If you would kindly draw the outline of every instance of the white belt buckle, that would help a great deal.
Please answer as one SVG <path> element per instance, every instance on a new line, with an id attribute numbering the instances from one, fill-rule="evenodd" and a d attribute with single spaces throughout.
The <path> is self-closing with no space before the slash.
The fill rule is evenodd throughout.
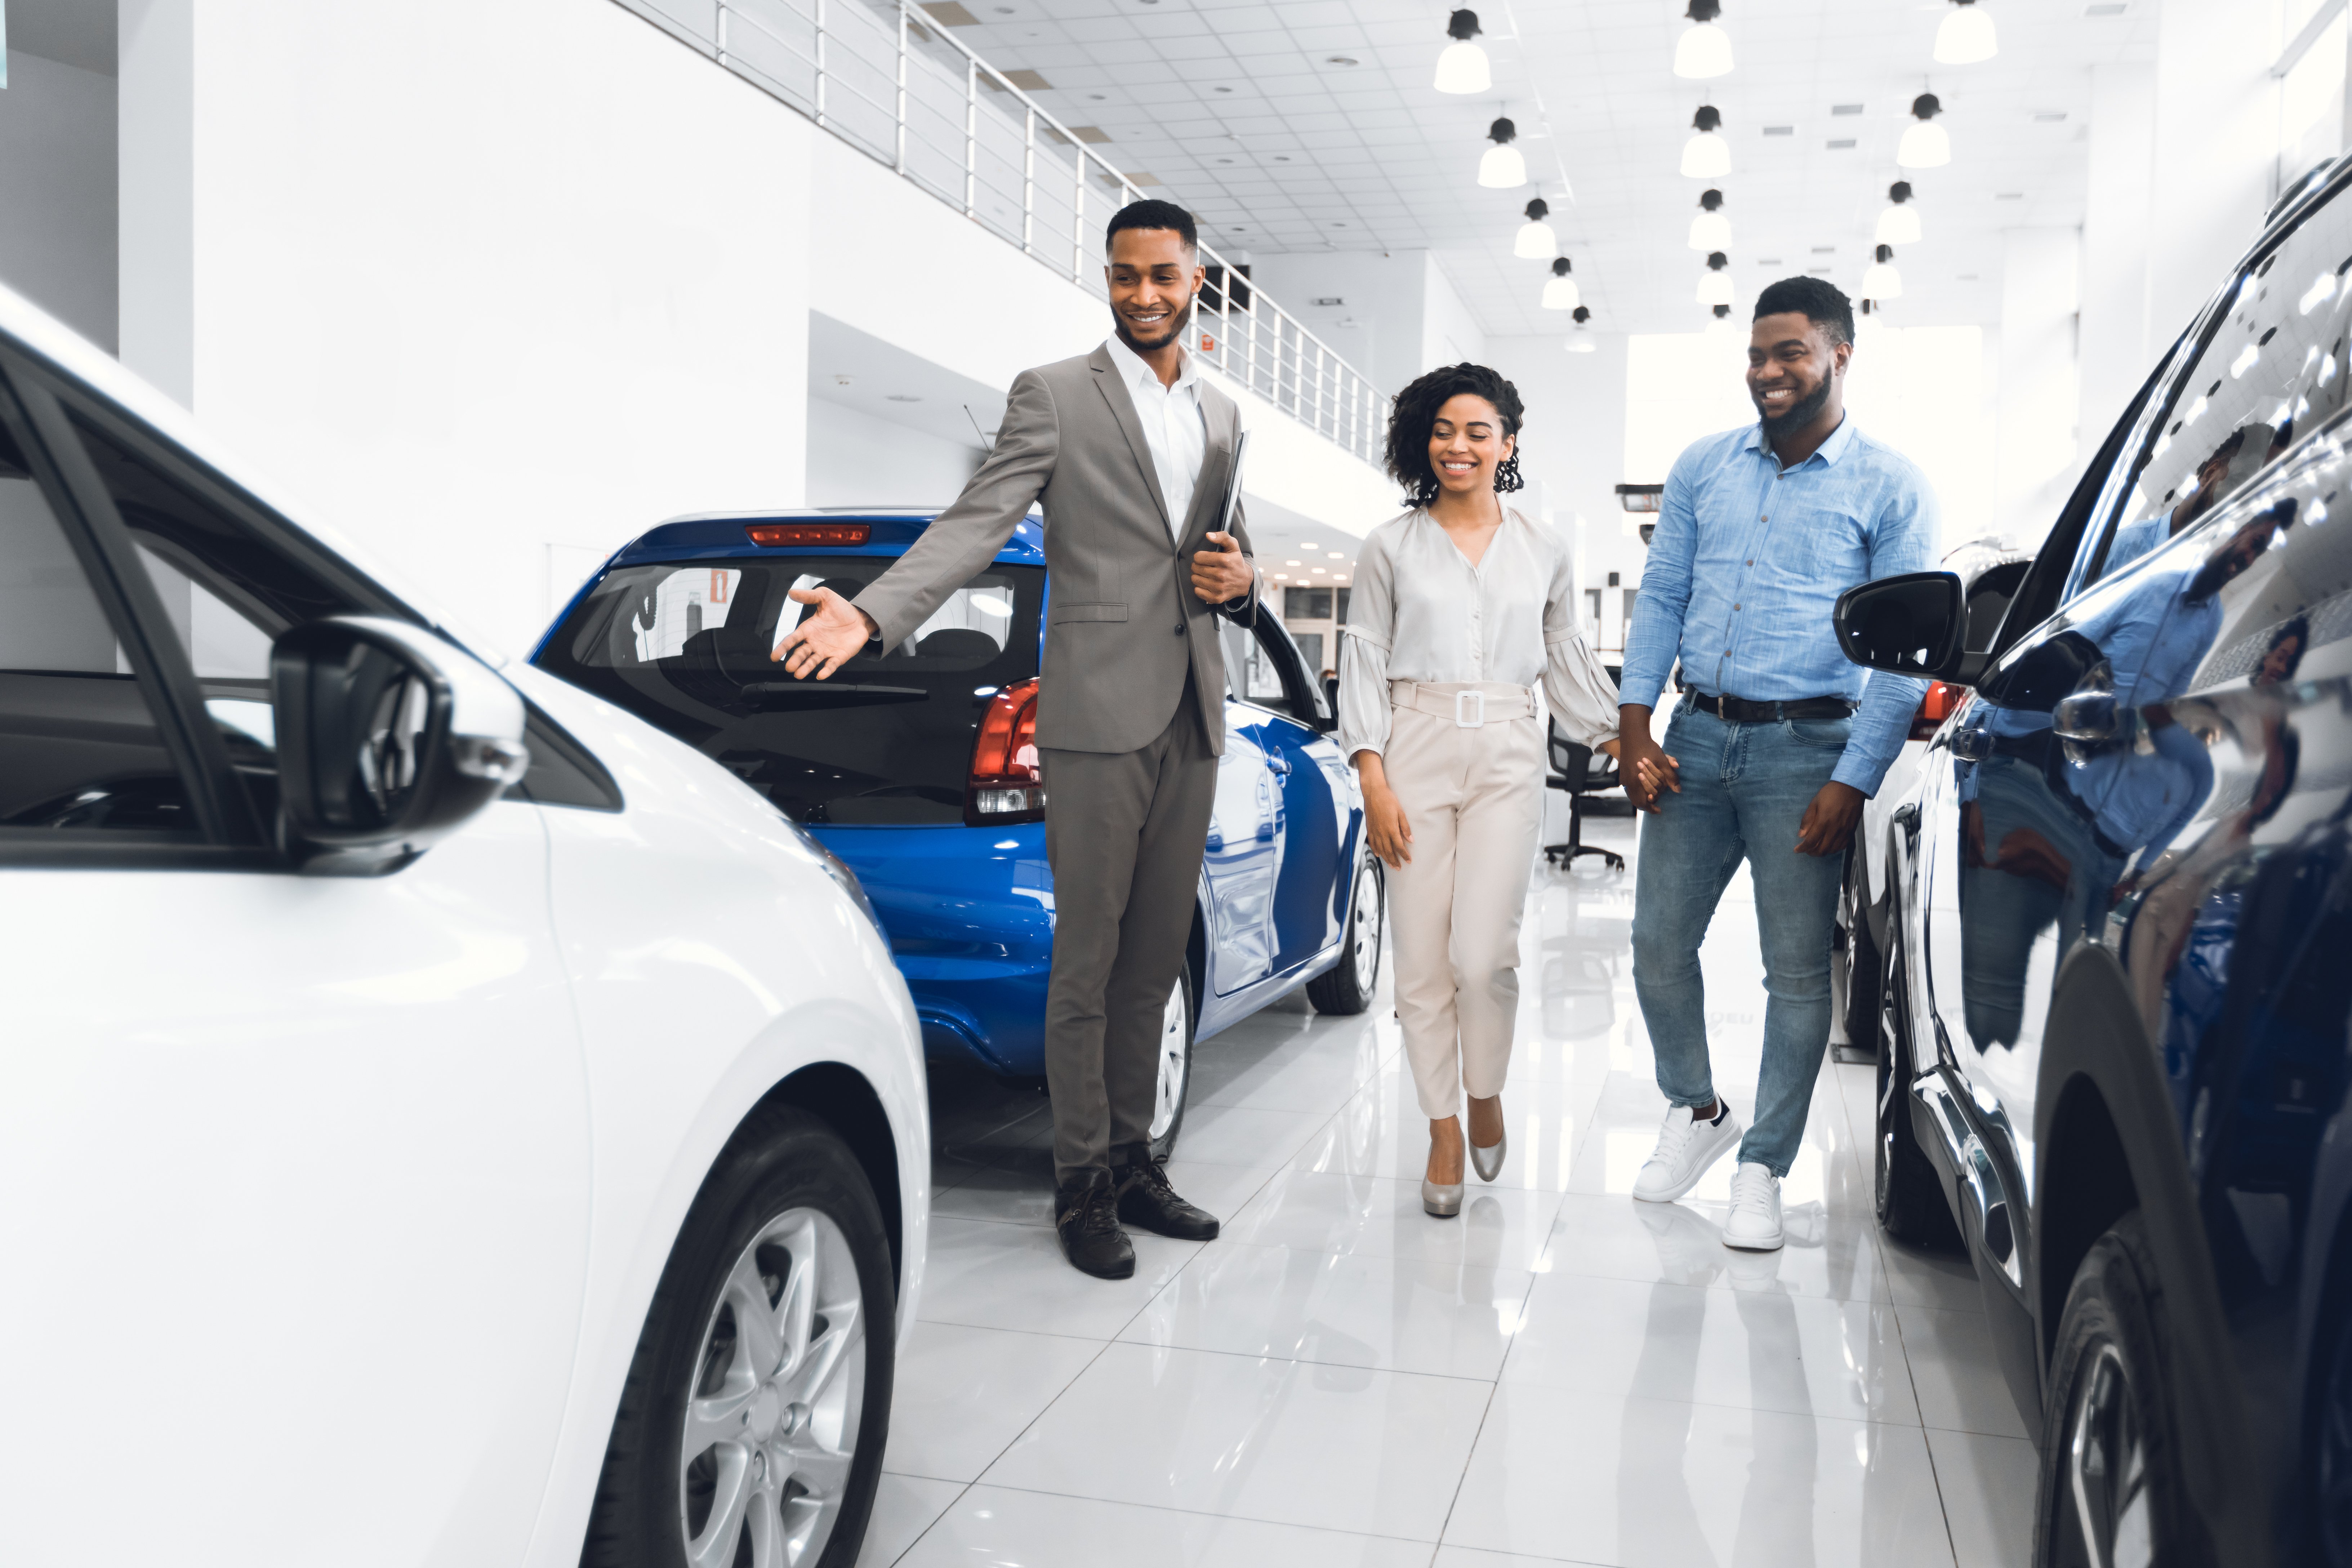
<path id="1" fill-rule="evenodd" d="M 1473 729 L 1483 727 L 1486 721 L 1486 693 L 1482 690 L 1472 689 L 1456 692 L 1454 701 L 1455 710 L 1454 721 L 1458 728 Z"/>

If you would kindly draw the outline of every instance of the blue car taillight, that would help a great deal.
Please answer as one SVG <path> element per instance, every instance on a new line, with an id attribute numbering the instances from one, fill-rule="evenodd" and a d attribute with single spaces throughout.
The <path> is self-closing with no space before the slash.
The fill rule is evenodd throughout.
<path id="1" fill-rule="evenodd" d="M 975 741 L 967 788 L 965 820 L 970 826 L 990 826 L 1042 820 L 1045 799 L 1035 739 L 1039 679 L 1033 678 L 1010 684 L 995 693 L 982 719 Z"/>

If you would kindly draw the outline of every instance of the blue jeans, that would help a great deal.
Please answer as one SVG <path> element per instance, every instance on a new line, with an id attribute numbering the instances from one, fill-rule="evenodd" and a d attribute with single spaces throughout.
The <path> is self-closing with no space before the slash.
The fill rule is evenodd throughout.
<path id="1" fill-rule="evenodd" d="M 1643 818 L 1633 937 L 1635 990 L 1653 1042 L 1658 1085 L 1672 1105 L 1698 1108 L 1714 1100 L 1699 949 L 1720 897 L 1744 857 L 1751 867 L 1768 997 L 1755 1113 L 1738 1156 L 1786 1176 L 1801 1143 L 1830 1025 L 1829 956 L 1843 857 L 1799 855 L 1793 848 L 1804 812 L 1839 763 L 1851 728 L 1850 720 L 1737 723 L 1691 710 L 1685 699 L 1672 721 L 1663 745 L 1679 763 L 1680 792 L 1662 795 L 1659 814 Z"/>

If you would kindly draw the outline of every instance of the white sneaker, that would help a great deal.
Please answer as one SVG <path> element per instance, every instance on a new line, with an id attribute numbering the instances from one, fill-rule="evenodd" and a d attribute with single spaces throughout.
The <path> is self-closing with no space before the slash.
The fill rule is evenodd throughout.
<path id="1" fill-rule="evenodd" d="M 1733 1110 L 1718 1099 L 1718 1115 L 1713 1121 L 1699 1121 L 1689 1108 L 1671 1107 L 1665 1115 L 1655 1149 L 1636 1176 L 1632 1195 L 1638 1200 L 1661 1203 L 1675 1200 L 1688 1192 L 1724 1152 L 1737 1145 L 1743 1131 Z"/>
<path id="2" fill-rule="evenodd" d="M 1730 1212 L 1722 1235 L 1726 1247 L 1750 1251 L 1769 1251 L 1781 1248 L 1783 1240 L 1780 1180 L 1762 1163 L 1742 1162 L 1738 1167 L 1732 1181 Z"/>

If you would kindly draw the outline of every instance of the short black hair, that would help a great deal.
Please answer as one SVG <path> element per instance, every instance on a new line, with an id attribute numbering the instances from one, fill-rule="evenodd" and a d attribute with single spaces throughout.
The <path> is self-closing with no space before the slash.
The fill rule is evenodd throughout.
<path id="1" fill-rule="evenodd" d="M 1767 286 L 1757 297 L 1753 320 L 1781 313 L 1800 313 L 1824 331 L 1832 344 L 1853 342 L 1856 326 L 1851 301 L 1843 291 L 1824 279 L 1806 274 L 1780 279 Z"/>
<path id="2" fill-rule="evenodd" d="M 1127 230 L 1171 230 L 1179 234 L 1187 248 L 1198 253 L 1198 237 L 1195 220 L 1188 211 L 1174 203 L 1157 199 L 1142 199 L 1128 205 L 1111 217 L 1105 233 L 1106 257 L 1109 255 L 1113 237 L 1119 232 Z"/>
<path id="3" fill-rule="evenodd" d="M 1388 473 L 1407 490 L 1405 505 L 1425 509 L 1438 499 L 1441 488 L 1429 458 L 1429 446 L 1437 413 L 1451 397 L 1464 394 L 1475 395 L 1494 405 L 1502 419 L 1505 436 L 1516 437 L 1521 426 L 1525 409 L 1514 385 L 1493 369 L 1474 363 L 1464 363 L 1431 370 L 1412 382 L 1394 397 L 1386 437 L 1385 464 Z M 1500 489 L 1517 489 L 1515 469 L 1498 478 Z"/>

